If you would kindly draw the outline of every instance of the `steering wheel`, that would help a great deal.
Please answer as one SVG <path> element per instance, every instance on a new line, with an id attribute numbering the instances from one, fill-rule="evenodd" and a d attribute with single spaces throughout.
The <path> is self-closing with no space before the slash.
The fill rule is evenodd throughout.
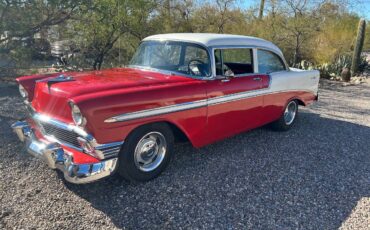
<path id="1" fill-rule="evenodd" d="M 198 68 L 197 64 L 201 64 L 205 65 L 206 63 L 199 59 L 193 59 L 188 62 L 188 70 L 189 74 L 197 76 L 202 76 L 200 75 L 205 74 Z"/>

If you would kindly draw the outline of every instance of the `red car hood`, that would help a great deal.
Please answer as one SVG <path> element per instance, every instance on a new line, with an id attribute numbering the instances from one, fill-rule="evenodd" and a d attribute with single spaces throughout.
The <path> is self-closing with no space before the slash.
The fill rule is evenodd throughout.
<path id="1" fill-rule="evenodd" d="M 153 71 L 143 70 L 128 68 L 121 68 L 119 69 L 112 69 L 99 71 L 85 72 L 63 73 L 64 77 L 71 77 L 71 81 L 53 82 L 51 81 L 60 74 L 45 78 L 36 83 L 32 104 L 35 110 L 44 114 L 49 114 L 59 119 L 67 122 L 71 122 L 70 117 L 70 108 L 68 105 L 68 100 L 78 96 L 118 89 L 133 89 L 142 90 L 142 87 L 150 87 L 161 84 L 170 84 L 195 81 L 193 79 L 175 75 L 169 75 Z"/>
<path id="2" fill-rule="evenodd" d="M 66 73 L 62 74 L 67 77 L 72 77 L 71 81 L 52 83 L 49 90 L 47 83 L 51 78 L 45 79 L 38 83 L 43 85 L 43 89 L 48 91 L 50 94 L 65 97 L 73 97 L 85 94 L 98 92 L 108 90 L 130 88 L 134 87 L 151 86 L 159 84 L 176 83 L 188 81 L 192 81 L 192 79 L 180 76 L 168 75 L 152 71 L 143 70 L 128 68 L 122 68 L 118 69 L 113 69 L 98 71 L 86 72 Z"/>

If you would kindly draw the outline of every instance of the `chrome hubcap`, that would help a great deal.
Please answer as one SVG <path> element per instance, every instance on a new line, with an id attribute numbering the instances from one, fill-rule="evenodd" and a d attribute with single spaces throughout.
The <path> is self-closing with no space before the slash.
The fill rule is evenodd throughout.
<path id="1" fill-rule="evenodd" d="M 155 170 L 162 162 L 165 156 L 167 148 L 166 138 L 161 133 L 157 132 L 151 132 L 145 135 L 144 135 L 138 143 L 135 149 L 134 158 L 135 163 L 136 167 L 142 171 L 147 172 Z"/>
<path id="2" fill-rule="evenodd" d="M 295 118 L 297 110 L 297 105 L 295 101 L 291 101 L 287 106 L 284 112 L 284 120 L 286 124 L 287 125 L 288 125 L 292 124 Z"/>

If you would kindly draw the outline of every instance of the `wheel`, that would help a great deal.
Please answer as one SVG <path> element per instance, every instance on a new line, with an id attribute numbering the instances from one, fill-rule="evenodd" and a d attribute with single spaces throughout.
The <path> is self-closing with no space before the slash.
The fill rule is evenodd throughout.
<path id="1" fill-rule="evenodd" d="M 290 129 L 294 124 L 297 118 L 298 114 L 298 102 L 295 100 L 293 100 L 289 102 L 285 108 L 284 112 L 280 118 L 276 121 L 272 123 L 270 127 L 274 130 L 277 131 L 286 131 Z"/>
<path id="2" fill-rule="evenodd" d="M 143 126 L 135 130 L 127 137 L 119 155 L 118 173 L 126 179 L 132 181 L 148 181 L 158 176 L 167 166 L 170 160 L 172 154 L 174 142 L 174 136 L 169 126 L 163 123 L 157 123 Z"/>

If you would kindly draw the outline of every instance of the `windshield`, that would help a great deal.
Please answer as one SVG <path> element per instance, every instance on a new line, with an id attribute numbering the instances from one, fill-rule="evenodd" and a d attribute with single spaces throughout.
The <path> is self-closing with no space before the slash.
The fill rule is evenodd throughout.
<path id="1" fill-rule="evenodd" d="M 129 64 L 131 65 L 143 67 L 154 68 L 162 70 L 171 71 L 196 77 L 206 77 L 210 76 L 210 65 L 208 52 L 202 47 L 198 45 L 184 42 L 179 42 L 167 41 L 163 42 L 157 41 L 142 42 Z"/>

